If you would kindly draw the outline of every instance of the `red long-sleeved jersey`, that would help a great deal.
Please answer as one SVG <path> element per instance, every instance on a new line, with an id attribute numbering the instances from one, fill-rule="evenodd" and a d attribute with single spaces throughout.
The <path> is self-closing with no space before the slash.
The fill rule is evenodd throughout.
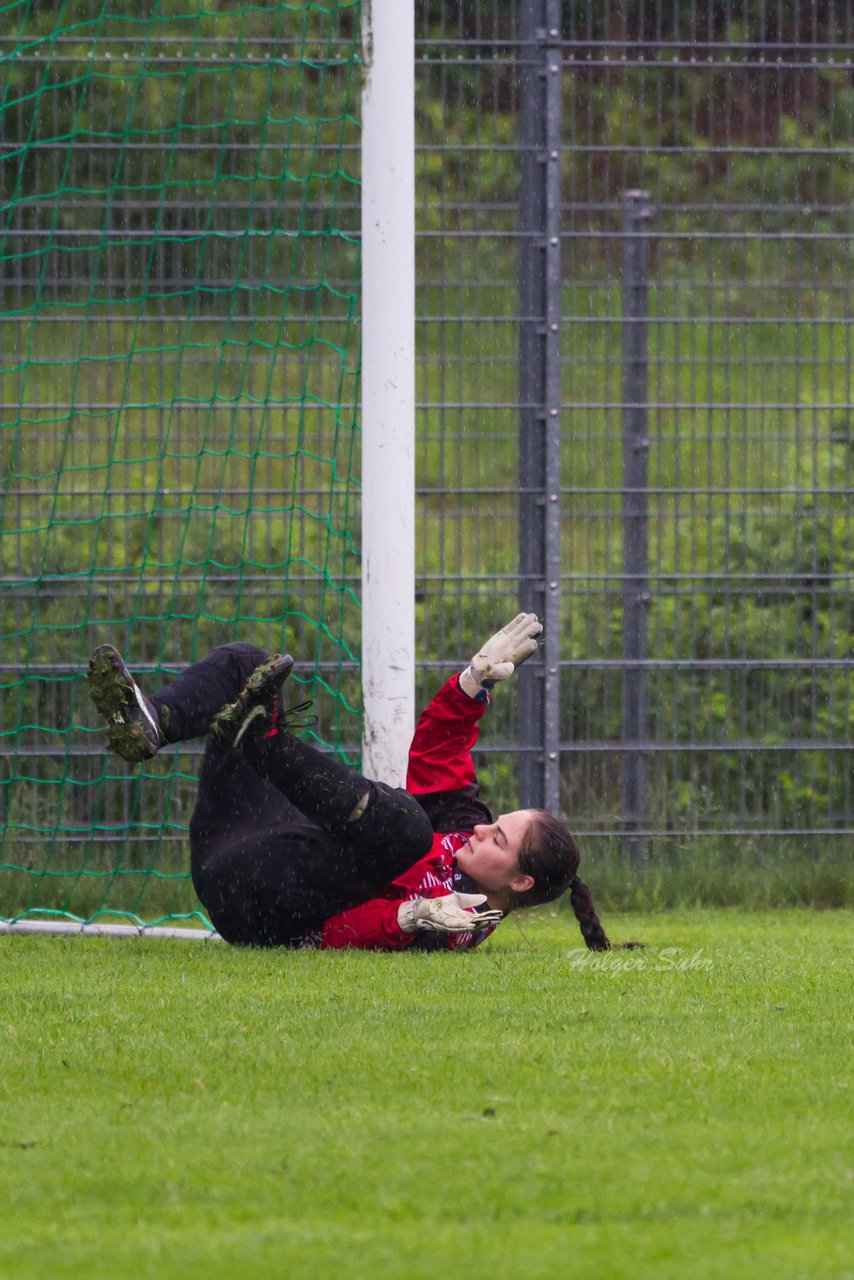
<path id="1" fill-rule="evenodd" d="M 305 944 L 327 948 L 402 949 L 415 945 L 422 949 L 470 949 L 480 944 L 497 926 L 490 926 L 459 934 L 403 933 L 396 921 L 401 901 L 418 897 L 441 897 L 455 891 L 478 892 L 477 886 L 457 868 L 455 855 L 477 823 L 493 821 L 491 813 L 477 797 L 477 781 L 470 753 L 478 738 L 478 724 L 487 702 L 473 700 L 460 690 L 456 674 L 443 686 L 420 717 L 410 749 L 406 789 L 418 798 L 436 831 L 431 851 L 390 884 L 383 895 L 329 918 L 318 933 L 304 939 Z"/>

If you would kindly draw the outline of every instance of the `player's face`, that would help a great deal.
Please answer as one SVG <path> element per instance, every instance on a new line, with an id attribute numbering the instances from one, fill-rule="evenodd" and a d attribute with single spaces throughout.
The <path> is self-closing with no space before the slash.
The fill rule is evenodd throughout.
<path id="1" fill-rule="evenodd" d="M 518 810 L 499 817 L 495 823 L 477 825 L 466 843 L 456 853 L 457 866 L 476 883 L 484 893 L 501 892 L 509 888 L 517 892 L 522 892 L 533 883 L 529 877 L 521 875 L 518 864 L 518 855 L 533 817 L 531 810 Z"/>

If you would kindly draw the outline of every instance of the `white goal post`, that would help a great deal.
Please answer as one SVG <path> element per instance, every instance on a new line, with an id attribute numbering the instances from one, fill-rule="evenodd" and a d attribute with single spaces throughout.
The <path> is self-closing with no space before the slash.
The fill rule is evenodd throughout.
<path id="1" fill-rule="evenodd" d="M 415 315 L 414 6 L 404 0 L 367 0 L 363 6 L 362 177 L 362 415 L 362 679 L 364 718 L 362 769 L 367 776 L 403 786 L 409 745 L 414 728 L 415 612 L 414 606 L 415 486 L 414 445 L 415 389 Z"/>
<path id="2" fill-rule="evenodd" d="M 39 934 L 122 938 L 135 937 L 168 938 L 192 941 L 221 942 L 221 935 L 208 929 L 164 926 L 125 925 L 94 922 L 61 921 L 40 919 L 21 919 L 9 921 L 0 920 L 0 935 L 16 935 Z"/>

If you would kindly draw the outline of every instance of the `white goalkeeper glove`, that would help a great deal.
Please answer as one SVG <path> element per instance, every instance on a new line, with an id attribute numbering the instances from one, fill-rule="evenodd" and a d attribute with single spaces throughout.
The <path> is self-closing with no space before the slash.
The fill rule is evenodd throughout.
<path id="1" fill-rule="evenodd" d="M 485 925 L 496 924 L 502 919 L 502 913 L 497 910 L 474 911 L 475 908 L 486 902 L 486 895 L 479 894 L 452 893 L 438 898 L 415 898 L 403 902 L 398 911 L 398 926 L 405 934 L 420 931 L 451 933 L 466 932 Z"/>
<path id="2" fill-rule="evenodd" d="M 520 613 L 508 624 L 490 638 L 473 658 L 469 667 L 461 673 L 459 682 L 462 690 L 473 699 L 485 700 L 487 692 L 495 682 L 508 679 L 519 665 L 535 653 L 538 647 L 536 638 L 542 631 L 542 625 L 534 613 Z"/>

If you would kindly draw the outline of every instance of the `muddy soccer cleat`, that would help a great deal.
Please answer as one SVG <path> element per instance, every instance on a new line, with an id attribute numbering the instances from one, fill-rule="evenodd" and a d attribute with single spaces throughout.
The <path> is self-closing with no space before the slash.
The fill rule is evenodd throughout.
<path id="1" fill-rule="evenodd" d="M 112 645 L 104 644 L 97 647 L 90 658 L 88 675 L 89 695 L 95 707 L 106 723 L 106 735 L 110 749 L 126 761 L 136 763 L 152 758 L 165 741 L 155 706 L 143 693 L 129 672 L 120 653 Z"/>
<path id="2" fill-rule="evenodd" d="M 211 734 L 215 741 L 224 747 L 237 748 L 247 739 L 247 735 L 254 738 L 269 732 L 280 723 L 281 690 L 294 665 L 294 659 L 289 655 L 278 655 L 256 668 L 235 701 L 223 707 L 212 722 Z"/>

